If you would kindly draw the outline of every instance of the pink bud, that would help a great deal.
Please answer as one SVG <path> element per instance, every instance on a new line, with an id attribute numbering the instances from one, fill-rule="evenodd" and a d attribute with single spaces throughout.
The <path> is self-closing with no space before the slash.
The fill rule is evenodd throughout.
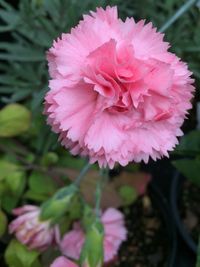
<path id="1" fill-rule="evenodd" d="M 52 264 L 50 267 L 78 267 L 78 265 L 66 258 L 62 256 L 62 257 L 57 258 Z"/>
<path id="2" fill-rule="evenodd" d="M 16 236 L 16 237 L 22 244 L 27 245 L 29 249 L 36 249 L 40 251 L 42 251 L 46 249 L 51 245 L 53 245 L 56 241 L 58 237 L 58 230 L 57 226 L 51 226 L 49 221 L 40 221 L 39 217 L 40 215 L 40 210 L 41 209 L 36 206 L 30 205 L 25 205 L 25 206 L 18 208 L 17 208 L 13 210 L 13 214 L 19 216 L 14 220 L 13 220 L 9 226 L 9 231 L 12 235 L 13 232 Z"/>

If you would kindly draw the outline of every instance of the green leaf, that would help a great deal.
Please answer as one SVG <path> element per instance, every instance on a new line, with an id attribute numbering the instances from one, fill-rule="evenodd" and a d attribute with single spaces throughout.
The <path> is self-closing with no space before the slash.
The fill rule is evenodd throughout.
<path id="1" fill-rule="evenodd" d="M 5 103 L 10 103 L 23 100 L 24 99 L 30 95 L 31 93 L 30 88 L 29 90 L 21 88 L 19 88 L 19 90 L 17 92 L 13 93 L 11 97 L 10 98 L 2 97 L 2 101 Z"/>
<path id="2" fill-rule="evenodd" d="M 12 213 L 11 212 L 17 205 L 19 201 L 19 197 L 17 196 L 10 195 L 7 193 L 3 195 L 2 198 L 1 204 L 3 209 L 8 213 Z"/>
<path id="3" fill-rule="evenodd" d="M 5 179 L 5 177 L 13 173 L 13 172 L 17 172 L 15 171 L 19 170 L 20 167 L 17 165 L 5 160 L 0 160 L 0 181 L 4 179 Z"/>
<path id="4" fill-rule="evenodd" d="M 29 190 L 24 194 L 24 198 L 38 202 L 43 202 L 45 201 L 50 197 L 44 194 L 38 193 L 34 191 L 30 190 Z"/>
<path id="5" fill-rule="evenodd" d="M 60 159 L 59 157 L 59 163 L 57 163 L 61 166 L 68 168 L 76 169 L 80 170 L 84 167 L 86 163 L 85 159 L 79 157 L 75 157 L 68 153 L 67 154 L 65 150 L 63 156 L 61 155 Z"/>
<path id="6" fill-rule="evenodd" d="M 20 196 L 22 193 L 25 187 L 25 173 L 21 171 L 16 171 L 6 176 L 5 181 L 5 185 L 6 183 L 7 187 L 11 193 L 15 196 Z"/>
<path id="7" fill-rule="evenodd" d="M 7 228 L 7 222 L 8 224 L 7 218 L 5 214 L 6 213 L 3 213 L 0 209 L 0 237 L 3 236 Z"/>
<path id="8" fill-rule="evenodd" d="M 22 54 L 6 53 L 0 53 L 0 60 L 13 61 L 11 60 L 16 61 L 20 61 L 25 62 L 29 61 L 34 62 L 42 61 L 44 60 L 44 56 L 42 54 L 36 53 L 38 54 L 32 53 L 31 53 L 25 50 L 23 56 Z"/>
<path id="9" fill-rule="evenodd" d="M 13 11 L 8 11 L 1 9 L 0 10 L 0 17 L 3 21 L 9 25 L 16 26 L 19 21 L 19 16 L 17 12 Z"/>
<path id="10" fill-rule="evenodd" d="M 19 135 L 24 132 L 28 130 L 30 126 L 31 116 L 31 114 L 29 110 L 25 107 L 19 104 L 9 104 L 1 110 L 0 111 L 0 137 L 10 137 Z"/>
<path id="11" fill-rule="evenodd" d="M 119 194 L 121 197 L 124 205 L 129 205 L 131 204 L 137 199 L 138 195 L 138 194 L 135 188 L 132 187 L 127 185 L 126 185 L 119 187 Z"/>
<path id="12" fill-rule="evenodd" d="M 181 139 L 180 143 L 175 152 L 182 153 L 180 154 L 193 155 L 200 154 L 200 132 L 199 130 L 196 130 L 192 131 L 186 135 Z"/>
<path id="13" fill-rule="evenodd" d="M 195 184 L 199 186 L 200 186 L 200 174 L 199 176 L 200 170 L 200 160 L 196 159 L 183 159 L 179 160 L 173 161 L 173 164 L 179 171 L 181 173 L 187 178 Z"/>
<path id="14" fill-rule="evenodd" d="M 57 154 L 53 152 L 49 152 L 47 153 L 43 156 L 41 160 L 41 164 L 46 167 L 53 165 L 54 165 L 58 162 L 58 158 L 59 159 Z"/>
<path id="15" fill-rule="evenodd" d="M 8 246 L 5 253 L 5 260 L 9 267 L 33 267 L 38 266 L 40 265 L 35 265 L 36 262 L 39 255 L 39 252 L 33 250 L 29 250 L 26 246 L 18 242 L 17 240 L 13 239 Z"/>
<path id="16" fill-rule="evenodd" d="M 36 192 L 38 194 L 50 196 L 55 192 L 57 188 L 56 184 L 52 178 L 53 177 L 48 176 L 43 173 L 37 171 L 33 171 L 29 178 L 29 187 L 32 192 Z"/>

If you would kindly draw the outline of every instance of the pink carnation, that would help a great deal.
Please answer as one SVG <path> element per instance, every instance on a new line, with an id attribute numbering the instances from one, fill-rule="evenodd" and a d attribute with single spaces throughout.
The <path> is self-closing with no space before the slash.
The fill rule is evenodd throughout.
<path id="1" fill-rule="evenodd" d="M 50 222 L 48 221 L 40 221 L 39 217 L 40 213 L 40 209 L 36 206 L 30 205 L 25 205 L 25 206 L 18 208 L 14 209 L 13 212 L 14 215 L 19 216 L 9 225 L 9 229 L 10 233 L 15 233 L 16 237 L 22 244 L 26 245 L 31 249 L 37 249 L 40 251 L 42 251 L 46 249 L 51 245 L 55 244 L 57 240 L 58 236 L 58 231 L 57 227 L 51 227 Z"/>
<path id="2" fill-rule="evenodd" d="M 122 242 L 126 239 L 127 233 L 126 229 L 124 225 L 124 218 L 122 213 L 117 210 L 113 208 L 109 208 L 102 214 L 101 220 L 104 226 L 104 262 L 107 262 L 113 259 L 117 253 Z M 85 240 L 85 234 L 79 223 L 75 223 L 73 229 L 64 236 L 61 242 L 60 247 L 63 254 L 68 257 L 73 259 L 78 260 Z"/>
<path id="3" fill-rule="evenodd" d="M 133 18 L 127 18 L 124 23 L 117 15 L 117 7 L 107 7 L 106 10 L 100 8 L 88 15 L 84 15 L 81 22 L 67 34 L 62 34 L 61 38 L 54 41 L 53 46 L 49 51 L 47 56 L 51 79 L 49 83 L 50 90 L 45 97 L 45 112 L 48 116 L 48 121 L 54 132 L 59 133 L 61 143 L 75 155 L 89 156 L 91 163 L 98 162 L 100 167 L 109 165 L 110 169 L 117 162 L 124 166 L 131 161 L 139 162 L 142 160 L 147 163 L 150 157 L 155 160 L 164 156 L 168 156 L 168 151 L 172 151 L 178 142 L 177 137 L 182 135 L 180 128 L 187 114 L 187 110 L 191 108 L 191 101 L 193 89 L 192 80 L 186 64 L 181 61 L 177 56 L 168 51 L 169 44 L 163 41 L 163 34 L 156 32 L 151 23 L 145 24 L 144 19 L 136 23 Z"/>
<path id="4" fill-rule="evenodd" d="M 78 267 L 78 265 L 68 259 L 64 257 L 60 257 L 58 258 L 52 263 L 50 267 Z"/>

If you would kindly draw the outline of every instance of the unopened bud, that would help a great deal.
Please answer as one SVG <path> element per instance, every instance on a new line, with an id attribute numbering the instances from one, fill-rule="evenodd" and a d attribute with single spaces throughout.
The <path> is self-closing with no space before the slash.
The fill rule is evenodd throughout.
<path id="1" fill-rule="evenodd" d="M 104 255 L 103 250 L 104 230 L 103 225 L 99 219 L 95 218 L 93 222 L 91 224 L 87 231 L 86 236 L 85 242 L 82 250 L 80 259 L 81 263 L 81 267 L 101 267 L 103 264 Z"/>
<path id="2" fill-rule="evenodd" d="M 51 220 L 52 222 L 57 220 L 59 218 L 64 215 L 67 210 L 69 209 L 71 201 L 77 192 L 78 189 L 76 185 L 72 184 L 68 186 L 63 188 L 62 188 L 55 193 L 54 196 L 45 202 L 43 204 L 41 208 L 40 219 L 43 220 Z"/>

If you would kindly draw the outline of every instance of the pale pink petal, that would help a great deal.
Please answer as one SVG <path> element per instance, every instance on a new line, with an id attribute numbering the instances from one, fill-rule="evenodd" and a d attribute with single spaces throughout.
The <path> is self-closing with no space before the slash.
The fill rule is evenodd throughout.
<path id="1" fill-rule="evenodd" d="M 51 264 L 51 266 L 49 267 L 78 267 L 78 265 L 66 258 L 62 256 L 58 258 Z"/>

